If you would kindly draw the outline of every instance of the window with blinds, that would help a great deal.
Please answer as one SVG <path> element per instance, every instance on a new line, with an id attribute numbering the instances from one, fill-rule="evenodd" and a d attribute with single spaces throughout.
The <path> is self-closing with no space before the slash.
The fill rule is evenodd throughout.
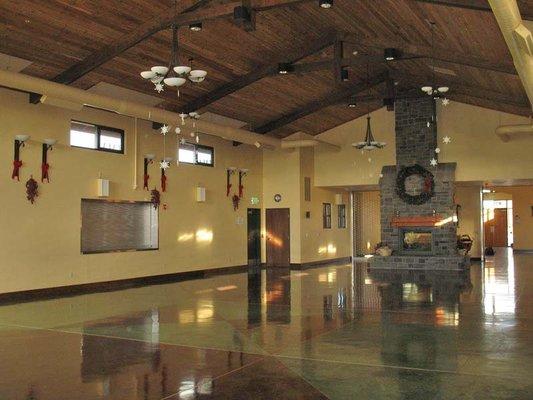
<path id="1" fill-rule="evenodd" d="M 81 199 L 81 206 L 81 252 L 85 254 L 141 250 L 158 250 L 158 213 L 150 202 L 113 202 L 105 200 Z"/>

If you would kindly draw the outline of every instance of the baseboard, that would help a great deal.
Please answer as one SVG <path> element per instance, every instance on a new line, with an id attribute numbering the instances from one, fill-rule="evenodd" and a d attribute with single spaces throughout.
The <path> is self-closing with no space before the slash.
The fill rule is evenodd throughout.
<path id="1" fill-rule="evenodd" d="M 350 263 L 351 261 L 351 257 L 340 257 L 342 258 L 327 259 L 323 260 L 319 260 L 311 262 L 303 263 L 292 263 L 290 264 L 290 268 L 296 270 L 302 270 L 317 267 L 322 266 L 326 264 L 339 264 Z"/>
<path id="2" fill-rule="evenodd" d="M 470 257 L 470 260 L 473 261 L 481 261 L 481 257 Z"/>
<path id="3" fill-rule="evenodd" d="M 166 284 L 171 283 L 196 279 L 202 279 L 220 275 L 240 273 L 248 271 L 248 265 L 234 266 L 166 274 L 100 282 L 73 285 L 22 291 L 3 293 L 0 294 L 0 305 L 20 303 L 66 297 L 70 297 L 85 294 L 98 293 L 121 290 L 150 285 Z"/>

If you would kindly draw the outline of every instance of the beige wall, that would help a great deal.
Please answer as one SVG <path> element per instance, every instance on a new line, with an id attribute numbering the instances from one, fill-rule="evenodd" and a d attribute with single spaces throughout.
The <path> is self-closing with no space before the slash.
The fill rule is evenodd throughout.
<path id="1" fill-rule="evenodd" d="M 533 186 L 517 186 L 513 187 L 504 187 L 496 189 L 498 193 L 499 191 L 512 195 L 513 205 L 513 225 L 514 249 L 519 250 L 533 250 Z"/>
<path id="2" fill-rule="evenodd" d="M 457 162 L 456 181 L 478 181 L 512 179 L 533 179 L 533 158 L 531 152 L 533 136 L 525 136 L 503 144 L 493 131 L 501 124 L 521 124 L 528 123 L 528 118 L 498 112 L 457 102 L 451 102 L 446 108 L 438 104 L 438 118 L 439 146 L 441 150 L 439 162 Z M 316 182 L 317 186 L 338 186 L 377 185 L 382 166 L 395 164 L 394 115 L 383 108 L 372 113 L 372 128 L 376 139 L 388 143 L 384 149 L 361 153 L 350 145 L 364 138 L 366 126 L 366 117 L 359 118 L 322 133 L 319 138 L 341 145 L 341 151 L 335 154 L 320 146 L 315 156 Z M 443 136 L 449 136 L 453 140 L 447 145 L 442 143 Z"/>
<path id="3" fill-rule="evenodd" d="M 477 186 L 457 186 L 455 192 L 455 202 L 461 206 L 459 213 L 459 225 L 457 231 L 458 235 L 468 234 L 473 240 L 472 248 L 469 256 L 477 258 L 481 257 L 481 239 L 481 206 L 480 191 L 481 187 Z"/>
<path id="4" fill-rule="evenodd" d="M 274 152 L 265 150 L 263 157 L 263 195 L 265 208 L 289 208 L 291 217 L 290 227 L 291 245 L 291 263 L 305 263 L 337 258 L 347 257 L 351 256 L 351 241 L 349 225 L 349 195 L 344 191 L 332 190 L 316 187 L 314 181 L 315 172 L 314 165 L 314 152 L 312 148 Z M 347 228 L 339 230 L 337 222 L 338 214 L 334 196 L 338 193 L 343 194 L 343 200 L 347 208 Z M 332 203 L 332 229 L 323 229 L 322 222 L 322 203 Z M 306 202 L 304 198 L 304 177 L 311 177 L 311 202 Z M 274 200 L 274 194 L 280 194 L 283 198 L 278 204 Z M 310 211 L 311 215 L 310 219 L 305 218 L 305 211 Z M 263 245 L 263 261 L 266 261 L 265 246 Z M 263 216 L 263 242 L 264 244 L 264 222 L 265 218 Z"/>
<path id="5" fill-rule="evenodd" d="M 149 200 L 149 193 L 142 190 L 142 155 L 136 172 L 133 168 L 134 142 L 133 137 L 134 121 L 130 118 L 87 108 L 79 113 L 48 106 L 29 104 L 26 95 L 12 91 L 0 90 L 0 147 L 4 169 L 0 177 L 0 220 L 2 224 L 0 239 L 2 258 L 0 265 L 0 293 L 14 291 L 121 279 L 209 268 L 247 264 L 246 208 L 251 196 L 262 196 L 262 151 L 250 146 L 233 147 L 231 142 L 203 135 L 200 142 L 215 146 L 215 168 L 187 165 L 173 166 L 168 172 L 168 190 L 161 198 L 169 207 L 159 213 L 159 251 L 153 251 L 87 255 L 80 255 L 80 199 L 96 197 L 95 179 L 101 176 L 111 180 L 111 199 Z M 121 155 L 67 147 L 70 118 L 124 129 L 126 134 L 126 155 Z M 40 182 L 41 140 L 49 137 L 59 139 L 59 144 L 49 155 L 51 183 L 40 185 L 40 196 L 33 206 L 26 200 L 24 184 L 31 174 Z M 234 213 L 231 201 L 225 194 L 226 176 L 225 169 L 229 166 L 251 169 L 245 180 L 244 198 L 238 211 Z M 151 129 L 151 123 L 139 121 L 139 154 L 154 152 L 159 157 L 163 156 L 163 138 Z M 20 133 L 30 134 L 32 141 L 20 152 L 24 165 L 21 171 L 21 183 L 10 180 L 14 135 Z M 199 184 L 207 187 L 207 203 L 195 202 L 195 189 Z M 154 164 L 150 169 L 151 187 L 159 186 L 159 169 Z M 167 143 L 167 155 L 175 156 L 176 141 L 171 136 Z M 135 172 L 139 180 L 139 188 L 133 191 L 132 184 Z M 234 178 L 234 192 L 238 183 Z"/>

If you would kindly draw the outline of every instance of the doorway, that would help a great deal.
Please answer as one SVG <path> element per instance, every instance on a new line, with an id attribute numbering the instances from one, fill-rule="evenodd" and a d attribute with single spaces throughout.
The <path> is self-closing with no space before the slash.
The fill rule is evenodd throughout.
<path id="1" fill-rule="evenodd" d="M 261 213 L 260 209 L 248 208 L 247 213 L 247 243 L 248 265 L 253 266 L 259 265 L 261 262 L 261 240 L 260 236 L 261 222 Z"/>
<path id="2" fill-rule="evenodd" d="M 483 200 L 483 217 L 484 243 L 485 247 L 508 247 L 513 245 L 513 225 L 512 200 Z"/>
<path id="3" fill-rule="evenodd" d="M 266 266 L 290 266 L 290 210 L 287 208 L 277 208 L 275 209 L 266 209 Z"/>

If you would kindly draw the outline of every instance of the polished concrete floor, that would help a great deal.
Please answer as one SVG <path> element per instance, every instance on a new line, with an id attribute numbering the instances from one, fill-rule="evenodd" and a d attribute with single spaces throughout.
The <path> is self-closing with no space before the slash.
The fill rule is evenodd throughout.
<path id="1" fill-rule="evenodd" d="M 533 399 L 533 255 L 513 255 L 505 249 L 499 249 L 497 255 L 483 266 L 473 265 L 469 273 L 369 272 L 365 265 L 334 265 L 301 271 L 281 269 L 258 270 L 197 280 L 37 302 L 0 306 L 0 400 L 54 399 L 472 399 Z"/>

